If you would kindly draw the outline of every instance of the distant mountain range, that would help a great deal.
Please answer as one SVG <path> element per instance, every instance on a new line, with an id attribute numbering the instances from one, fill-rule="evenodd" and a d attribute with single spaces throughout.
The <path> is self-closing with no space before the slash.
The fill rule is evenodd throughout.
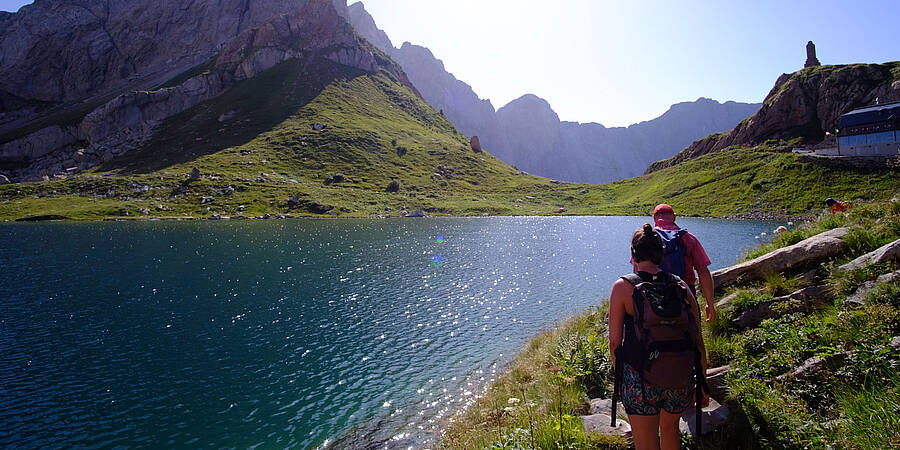
<path id="1" fill-rule="evenodd" d="M 674 105 L 659 118 L 626 127 L 608 128 L 596 123 L 562 122 L 548 102 L 534 95 L 525 95 L 496 111 L 490 100 L 480 99 L 469 85 L 455 78 L 427 48 L 407 43 L 395 48 L 386 33 L 380 30 L 361 2 L 349 6 L 349 18 L 357 32 L 382 51 L 398 62 L 426 101 L 444 114 L 464 134 L 479 137 L 484 148 L 504 161 L 530 173 L 570 181 L 601 183 L 641 175 L 653 162 L 671 157 L 697 140 L 713 133 L 727 131 L 757 111 L 761 105 L 732 102 L 721 103 L 706 98 Z"/>

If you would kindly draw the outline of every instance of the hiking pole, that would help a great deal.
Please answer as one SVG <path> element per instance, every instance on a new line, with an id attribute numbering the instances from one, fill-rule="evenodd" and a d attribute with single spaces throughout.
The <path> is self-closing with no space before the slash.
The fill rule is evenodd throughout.
<path id="1" fill-rule="evenodd" d="M 614 389 L 612 399 L 611 421 L 610 426 L 614 428 L 617 427 L 616 418 L 617 420 L 617 405 L 621 392 L 621 388 L 620 388 L 622 376 L 622 364 L 621 355 L 619 355 L 619 347 L 616 350 L 616 363 L 614 369 Z"/>

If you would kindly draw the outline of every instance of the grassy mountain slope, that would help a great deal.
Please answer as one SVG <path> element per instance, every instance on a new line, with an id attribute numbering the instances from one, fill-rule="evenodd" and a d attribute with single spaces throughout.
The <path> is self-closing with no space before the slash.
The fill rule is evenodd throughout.
<path id="1" fill-rule="evenodd" d="M 256 217 L 264 215 L 370 217 L 423 210 L 430 214 L 490 215 L 646 215 L 660 202 L 672 203 L 682 215 L 763 217 L 770 216 L 806 216 L 820 209 L 822 199 L 885 200 L 900 192 L 900 180 L 894 167 L 875 170 L 837 169 L 801 162 L 800 156 L 777 151 L 788 144 L 782 141 L 706 154 L 640 177 L 602 185 L 564 184 L 522 173 L 485 152 L 473 152 L 466 138 L 387 70 L 370 74 L 320 58 L 289 60 L 253 78 L 239 83 L 217 99 L 199 105 L 165 122 L 147 146 L 66 180 L 0 186 L 0 221 L 40 217 L 96 220 L 111 217 L 165 218 L 178 217 L 205 218 L 217 214 L 228 217 Z M 397 192 L 386 192 L 394 179 L 400 184 Z M 201 177 L 191 180 L 190 174 L 196 167 Z"/>
<path id="2" fill-rule="evenodd" d="M 819 209 L 824 198 L 858 199 L 867 200 L 888 199 L 900 190 L 900 177 L 889 169 L 871 171 L 848 169 L 835 169 L 812 163 L 803 163 L 800 156 L 792 153 L 776 153 L 770 144 L 707 155 L 640 177 L 603 185 L 603 189 L 614 202 L 610 207 L 610 212 L 629 213 L 648 213 L 657 204 L 664 201 L 673 205 L 682 213 L 702 216 L 751 215 L 802 216 Z"/>
<path id="3" fill-rule="evenodd" d="M 474 153 L 448 123 L 384 75 L 352 78 L 327 86 L 316 99 L 264 134 L 206 155 L 192 132 L 176 133 L 143 151 L 96 172 L 63 181 L 0 186 L 0 219 L 13 220 L 29 214 L 54 215 L 77 219 L 98 219 L 115 215 L 122 209 L 135 216 L 139 208 L 151 208 L 151 217 L 206 217 L 205 209 L 236 217 L 241 204 L 247 217 L 265 214 L 320 215 L 308 208 L 312 203 L 334 207 L 341 216 L 370 217 L 380 213 L 422 209 L 435 214 L 576 215 L 647 215 L 658 202 L 672 203 L 682 215 L 721 217 L 809 216 L 820 210 L 823 198 L 832 197 L 859 201 L 886 200 L 900 193 L 900 177 L 891 169 L 872 171 L 830 168 L 802 161 L 796 154 L 773 152 L 769 145 L 707 155 L 644 176 L 603 185 L 555 184 L 546 179 L 523 175 L 486 153 Z M 389 101 L 390 91 L 409 100 L 409 112 Z M 387 185 L 396 178 L 403 185 L 399 193 L 386 193 Z M 127 173 L 127 168 L 157 165 L 150 173 Z M 196 166 L 204 176 L 188 184 L 188 173 Z M 326 185 L 327 178 L 340 173 L 346 181 Z M 311 126 L 316 122 L 334 124 L 318 133 Z M 454 171 L 446 176 L 434 177 L 440 165 Z M 233 139 L 218 132 L 222 128 L 215 128 L 209 139 Z M 301 202 L 291 209 L 286 200 L 296 194 Z M 414 118 L 423 113 L 433 124 Z M 202 197 L 214 197 L 214 201 L 201 205 Z M 407 153 L 399 157 L 398 148 L 407 148 Z M 169 209 L 156 212 L 157 204 Z M 224 196 L 232 185 L 236 192 Z M 135 192 L 149 186 L 149 192 Z"/>
<path id="4" fill-rule="evenodd" d="M 226 216 L 274 214 L 318 215 L 328 208 L 339 215 L 370 216 L 383 212 L 422 209 L 445 214 L 515 214 L 521 192 L 540 192 L 554 188 L 550 180 L 522 174 L 488 154 L 471 150 L 467 138 L 389 73 L 368 74 L 325 60 L 309 61 L 291 60 L 240 84 L 216 100 L 202 104 L 166 122 L 148 146 L 68 180 L 0 186 L 0 218 L 10 220 L 30 215 L 53 215 L 76 219 L 94 219 L 122 215 L 137 216 L 140 209 L 150 209 L 150 217 L 206 216 L 206 208 Z M 538 201 L 527 213 L 545 215 L 561 207 Z M 399 192 L 389 193 L 387 188 L 393 179 L 400 182 Z M 202 176 L 191 182 L 189 174 L 196 167 Z M 317 131 L 314 124 L 326 125 Z"/>

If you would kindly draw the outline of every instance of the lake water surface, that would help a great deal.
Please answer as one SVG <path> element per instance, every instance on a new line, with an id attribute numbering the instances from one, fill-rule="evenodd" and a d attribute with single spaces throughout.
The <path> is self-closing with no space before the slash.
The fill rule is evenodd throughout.
<path id="1" fill-rule="evenodd" d="M 428 441 L 436 425 L 472 400 L 534 334 L 607 298 L 612 281 L 629 270 L 629 236 L 648 219 L 631 217 L 519 218 L 439 218 L 415 220 L 328 220 L 0 225 L 0 447 L 157 447 L 309 448 L 331 443 L 421 445 Z M 699 237 L 717 269 L 734 263 L 760 232 L 770 232 L 777 225 L 771 222 L 680 219 L 680 223 Z"/>

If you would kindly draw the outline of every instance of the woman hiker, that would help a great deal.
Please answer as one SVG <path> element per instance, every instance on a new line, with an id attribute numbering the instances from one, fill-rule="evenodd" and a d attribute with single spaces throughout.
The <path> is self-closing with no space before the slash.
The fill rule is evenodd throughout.
<path id="1" fill-rule="evenodd" d="M 679 419 L 687 408 L 698 405 L 707 406 L 709 401 L 703 390 L 694 390 L 698 385 L 705 386 L 706 354 L 700 326 L 699 308 L 696 300 L 686 284 L 679 277 L 659 270 L 664 254 L 662 239 L 650 224 L 645 224 L 632 238 L 631 249 L 637 273 L 627 275 L 615 283 L 610 296 L 609 335 L 612 362 L 617 371 L 615 392 L 620 393 L 632 430 L 635 448 L 639 450 L 676 450 L 680 448 Z"/>

